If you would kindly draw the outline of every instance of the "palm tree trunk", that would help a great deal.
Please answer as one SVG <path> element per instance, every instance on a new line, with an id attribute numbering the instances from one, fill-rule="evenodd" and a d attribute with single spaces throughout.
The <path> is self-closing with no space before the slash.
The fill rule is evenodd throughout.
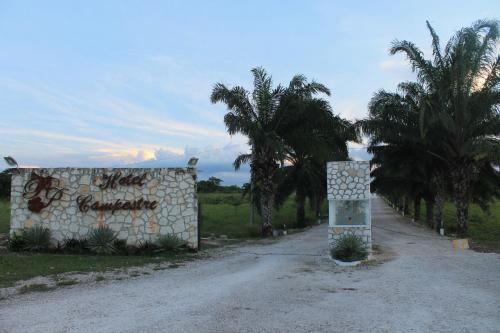
<path id="1" fill-rule="evenodd" d="M 442 193 L 437 193 L 435 202 L 436 204 L 434 224 L 435 230 L 439 232 L 439 228 L 440 229 L 442 225 L 443 213 L 444 199 Z"/>
<path id="2" fill-rule="evenodd" d="M 409 214 L 409 207 L 410 209 L 409 201 L 408 201 L 406 196 L 404 196 L 403 199 L 403 209 L 402 207 L 403 212 L 403 216 L 405 216 Z"/>
<path id="3" fill-rule="evenodd" d="M 273 218 L 274 200 L 274 194 L 267 191 L 261 194 L 260 203 L 261 201 L 261 206 L 262 228 L 262 236 L 268 237 L 273 235 L 273 229 L 272 222 Z"/>
<path id="4" fill-rule="evenodd" d="M 432 199 L 427 199 L 425 200 L 426 208 L 426 222 L 428 225 L 428 226 L 432 228 L 433 227 L 434 211 L 434 200 Z"/>
<path id="5" fill-rule="evenodd" d="M 273 155 L 264 153 L 259 157 L 254 155 L 252 164 L 251 165 L 252 171 L 251 169 L 253 179 L 258 183 L 260 198 L 260 212 L 262 220 L 262 236 L 267 237 L 273 235 L 273 218 L 275 195 L 275 191 L 274 176 L 278 166 L 274 161 Z"/>
<path id="6" fill-rule="evenodd" d="M 450 173 L 452 182 L 453 192 L 453 198 L 456 209 L 457 225 L 457 230 L 459 235 L 464 235 L 468 228 L 468 219 L 469 199 L 468 195 L 469 191 L 469 167 L 462 165 L 458 165 Z"/>
<path id="7" fill-rule="evenodd" d="M 250 186 L 250 198 L 249 223 L 251 225 L 253 225 L 254 219 L 254 192 L 253 179 L 251 175 Z"/>
<path id="8" fill-rule="evenodd" d="M 416 222 L 420 221 L 421 207 L 421 197 L 418 195 L 417 194 L 414 198 L 414 221 Z"/>
<path id="9" fill-rule="evenodd" d="M 305 219 L 305 200 L 306 198 L 304 194 L 301 190 L 297 189 L 296 194 L 296 201 L 297 207 L 296 211 L 297 227 L 299 228 L 303 228 L 306 226 Z"/>
<path id="10" fill-rule="evenodd" d="M 321 201 L 320 196 L 316 196 L 315 199 L 315 214 L 317 219 L 319 220 L 321 217 Z"/>

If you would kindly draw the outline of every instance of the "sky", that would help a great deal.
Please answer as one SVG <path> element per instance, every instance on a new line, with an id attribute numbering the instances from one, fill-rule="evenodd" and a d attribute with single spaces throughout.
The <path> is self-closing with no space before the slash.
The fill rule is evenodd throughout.
<path id="1" fill-rule="evenodd" d="M 248 150 L 246 138 L 240 135 L 228 136 L 223 121 L 225 105 L 211 104 L 209 98 L 213 85 L 218 82 L 252 88 L 251 67 L 263 66 L 272 76 L 275 83 L 287 84 L 293 75 L 302 74 L 328 86 L 333 93 L 329 99 L 334 113 L 351 120 L 360 119 L 367 115 L 367 104 L 375 92 L 381 89 L 394 90 L 399 82 L 414 79 L 414 74 L 402 55 L 389 56 L 390 42 L 396 39 L 413 41 L 429 56 L 430 38 L 424 22 L 428 19 L 444 42 L 457 30 L 483 18 L 500 18 L 500 1 L 234 1 L 18 1 L 0 0 L 0 154 L 13 156 L 24 167 L 147 167 L 184 166 L 191 156 L 199 157 L 200 179 L 217 176 L 227 184 L 242 184 L 248 180 L 248 167 L 234 173 L 232 162 L 237 155 Z M 351 144 L 351 158 L 364 159 L 370 158 L 359 145 Z"/>

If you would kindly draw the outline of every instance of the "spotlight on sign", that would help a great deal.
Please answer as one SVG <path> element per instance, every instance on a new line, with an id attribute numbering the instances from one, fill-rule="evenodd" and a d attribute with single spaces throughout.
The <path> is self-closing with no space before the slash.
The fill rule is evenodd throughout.
<path id="1" fill-rule="evenodd" d="M 10 156 L 6 156 L 5 158 L 4 156 L 4 159 L 8 165 L 14 167 L 18 168 L 18 164 L 17 162 L 14 158 Z"/>
<path id="2" fill-rule="evenodd" d="M 189 167 L 195 167 L 199 159 L 195 157 L 193 157 L 189 159 L 188 164 Z"/>
<path id="3" fill-rule="evenodd" d="M 17 162 L 14 158 L 10 156 L 5 156 L 7 157 L 4 157 L 5 162 L 11 167 L 15 167 L 18 172 L 19 172 L 19 167 Z"/>

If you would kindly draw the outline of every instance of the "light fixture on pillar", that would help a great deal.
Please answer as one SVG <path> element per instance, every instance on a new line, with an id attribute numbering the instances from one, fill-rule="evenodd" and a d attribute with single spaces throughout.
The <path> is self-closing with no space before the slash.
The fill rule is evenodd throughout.
<path id="1" fill-rule="evenodd" d="M 11 167 L 15 167 L 17 171 L 18 173 L 19 171 L 19 167 L 17 162 L 13 157 L 9 156 L 5 156 L 4 159 L 7 164 Z"/>
<path id="2" fill-rule="evenodd" d="M 193 168 L 196 167 L 197 163 L 199 159 L 195 157 L 191 157 L 193 158 L 190 158 L 188 162 L 188 166 Z"/>

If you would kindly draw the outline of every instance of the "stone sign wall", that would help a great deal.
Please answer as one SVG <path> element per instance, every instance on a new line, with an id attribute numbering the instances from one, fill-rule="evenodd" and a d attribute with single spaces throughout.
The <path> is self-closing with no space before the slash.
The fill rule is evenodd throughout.
<path id="1" fill-rule="evenodd" d="M 335 241 L 345 234 L 354 234 L 361 237 L 367 247 L 371 250 L 371 224 L 370 183 L 370 165 L 368 161 L 344 161 L 340 162 L 327 162 L 327 194 L 329 202 L 329 235 L 328 235 L 330 246 L 334 245 Z"/>
<path id="2" fill-rule="evenodd" d="M 129 244 L 137 244 L 142 241 L 153 241 L 160 235 L 173 234 L 186 241 L 190 247 L 197 248 L 198 240 L 198 208 L 196 192 L 196 172 L 194 168 L 163 168 L 152 169 L 120 168 L 109 169 L 99 168 L 50 168 L 46 169 L 20 169 L 12 174 L 11 203 L 11 233 L 37 225 L 41 225 L 50 229 L 53 240 L 58 241 L 69 238 L 84 238 L 91 229 L 106 225 L 116 232 L 119 239 L 124 239 Z"/>

